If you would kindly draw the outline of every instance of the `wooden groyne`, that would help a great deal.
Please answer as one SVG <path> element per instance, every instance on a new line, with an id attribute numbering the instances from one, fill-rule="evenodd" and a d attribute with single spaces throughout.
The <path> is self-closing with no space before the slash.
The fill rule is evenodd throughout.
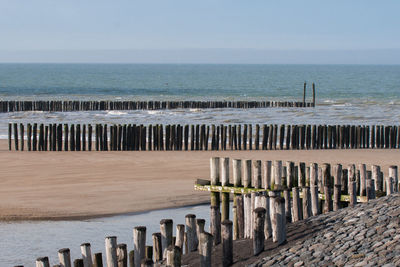
<path id="1" fill-rule="evenodd" d="M 382 196 L 398 192 L 398 175 L 397 166 L 389 166 L 389 175 L 384 176 L 379 166 L 373 165 L 370 172 L 365 164 L 349 164 L 346 168 L 339 164 L 332 165 L 327 162 L 321 165 L 289 162 L 284 163 L 280 160 L 270 161 L 234 159 L 230 168 L 230 158 L 210 158 L 210 180 L 199 179 L 195 185 L 195 190 L 209 190 L 211 195 L 210 218 L 210 228 L 205 230 L 205 219 L 198 218 L 193 214 L 185 215 L 185 224 L 177 224 L 174 228 L 174 222 L 170 219 L 160 220 L 160 231 L 151 235 L 151 242 L 146 242 L 146 226 L 137 226 L 133 228 L 133 244 L 118 244 L 116 236 L 105 237 L 105 255 L 98 253 L 92 253 L 90 243 L 83 243 L 80 247 L 82 257 L 72 260 L 69 247 L 58 250 L 58 266 L 111 266 L 115 267 L 140 266 L 182 266 L 182 255 L 190 253 L 189 257 L 198 257 L 201 266 L 231 266 L 234 262 L 233 247 L 239 245 L 235 240 L 244 239 L 252 239 L 252 254 L 257 255 L 263 252 L 266 239 L 280 245 L 286 242 L 287 224 L 339 209 Z M 217 263 L 212 261 L 215 246 L 222 246 L 222 254 Z M 36 266 L 50 266 L 49 257 L 41 257 L 36 259 Z M 229 200 L 233 198 L 232 212 L 230 212 Z"/>
<path id="2" fill-rule="evenodd" d="M 312 149 L 400 149 L 400 131 L 399 126 L 367 125 L 274 125 L 270 124 L 256 125 L 247 124 L 239 125 L 179 125 L 166 125 L 158 124 L 154 125 L 122 124 L 115 125 L 99 124 L 94 125 L 88 124 L 44 124 L 32 123 L 26 124 L 8 123 L 8 140 L 9 150 L 48 151 L 147 151 L 153 150 L 157 151 L 166 150 L 182 151 L 217 150 L 269 150 Z"/>
<path id="3" fill-rule="evenodd" d="M 250 109 L 255 108 L 266 108 L 289 107 L 294 107 L 298 108 L 305 107 L 315 107 L 315 102 L 297 101 L 81 101 L 43 100 L 39 101 L 15 100 L 10 100 L 8 101 L 0 101 L 0 112 L 42 111 L 55 112 L 89 111 L 120 110 L 150 110 L 173 109 L 201 109 L 224 108 Z"/>

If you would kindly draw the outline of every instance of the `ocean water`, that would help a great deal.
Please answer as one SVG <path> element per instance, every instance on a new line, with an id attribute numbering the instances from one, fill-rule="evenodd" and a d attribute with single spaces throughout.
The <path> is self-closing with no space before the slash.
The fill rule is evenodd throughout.
<path id="1" fill-rule="evenodd" d="M 195 214 L 197 218 L 202 218 L 206 220 L 206 229 L 208 232 L 209 218 L 209 205 L 201 205 L 197 206 L 158 210 L 130 215 L 126 215 L 78 221 L 34 221 L 12 222 L 0 222 L 0 237 L 6 242 L 0 242 L 0 266 L 10 266 L 23 265 L 26 267 L 34 267 L 36 258 L 40 257 L 49 256 L 50 266 L 59 263 L 58 258 L 58 250 L 62 248 L 70 248 L 72 260 L 81 257 L 80 245 L 87 242 L 91 243 L 91 247 L 92 253 L 103 252 L 103 265 L 105 262 L 105 237 L 110 236 L 117 236 L 117 240 L 118 244 L 123 243 L 127 244 L 128 251 L 133 250 L 133 228 L 139 226 L 146 226 L 146 241 L 147 245 L 152 245 L 151 233 L 160 232 L 160 220 L 165 219 L 172 219 L 174 224 L 173 229 L 175 236 L 175 230 L 176 224 L 185 224 L 185 215 L 190 214 Z"/>
<path id="2" fill-rule="evenodd" d="M 307 82 L 307 99 L 311 100 L 311 82 L 316 83 L 317 108 L 274 108 L 242 110 L 238 109 L 210 109 L 139 111 L 60 112 L 21 112 L 0 114 L 0 118 L 4 123 L 0 125 L 0 138 L 5 138 L 7 134 L 7 122 L 70 123 L 139 123 L 143 124 L 168 123 L 192 124 L 199 123 L 214 124 L 263 123 L 292 124 L 378 124 L 391 125 L 398 124 L 400 117 L 400 65 L 197 65 L 185 64 L 181 65 L 133 64 L 0 64 L 0 99 L 93 99 L 124 100 L 132 99 L 151 100 L 303 100 L 303 82 Z"/>

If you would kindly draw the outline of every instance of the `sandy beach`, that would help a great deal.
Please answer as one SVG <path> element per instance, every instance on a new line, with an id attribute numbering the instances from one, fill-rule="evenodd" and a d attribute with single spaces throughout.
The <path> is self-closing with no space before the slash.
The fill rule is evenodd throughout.
<path id="1" fill-rule="evenodd" d="M 379 164 L 386 173 L 389 165 L 397 164 L 400 157 L 400 150 L 352 150 L 268 151 L 227 151 L 169 152 L 165 151 L 125 152 L 32 152 L 8 151 L 7 140 L 0 140 L 0 220 L 37 220 L 82 219 L 189 205 L 207 202 L 210 194 L 193 190 L 194 181 L 198 178 L 209 179 L 209 157 L 218 156 L 246 159 L 275 160 L 274 159 L 321 163 L 326 162 L 347 164 L 354 163 Z"/>

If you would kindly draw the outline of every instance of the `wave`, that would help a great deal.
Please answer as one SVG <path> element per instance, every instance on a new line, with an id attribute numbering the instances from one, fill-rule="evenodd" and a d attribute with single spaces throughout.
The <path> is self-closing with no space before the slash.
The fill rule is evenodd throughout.
<path id="1" fill-rule="evenodd" d="M 107 111 L 107 114 L 105 115 L 125 115 L 129 114 L 127 112 L 117 111 L 111 110 L 113 111 Z"/>

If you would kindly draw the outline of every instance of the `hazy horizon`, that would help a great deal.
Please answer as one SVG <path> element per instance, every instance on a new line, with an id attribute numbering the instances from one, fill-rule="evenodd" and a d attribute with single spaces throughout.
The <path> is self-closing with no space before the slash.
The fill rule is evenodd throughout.
<path id="1" fill-rule="evenodd" d="M 45 51 L 41 50 L 32 51 L 0 51 L 0 63 L 73 63 L 136 64 L 318 64 L 371 65 L 396 65 L 400 64 L 400 49 L 348 50 L 273 50 L 251 49 L 144 49 L 138 49 L 134 50 L 49 50 Z"/>

